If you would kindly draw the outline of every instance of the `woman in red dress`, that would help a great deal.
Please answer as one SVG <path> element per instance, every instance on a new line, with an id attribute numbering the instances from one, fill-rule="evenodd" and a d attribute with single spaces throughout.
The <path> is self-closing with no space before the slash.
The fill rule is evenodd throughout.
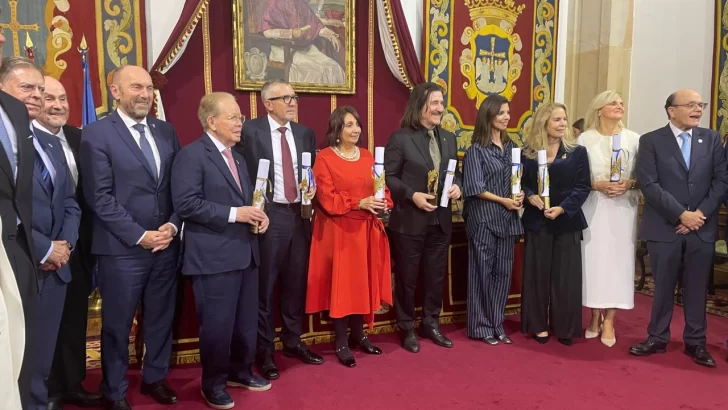
<path id="1" fill-rule="evenodd" d="M 375 311 L 383 305 L 392 305 L 391 270 L 389 243 L 382 223 L 377 217 L 377 213 L 392 208 L 392 203 L 389 193 L 385 187 L 385 199 L 376 199 L 373 174 L 374 158 L 370 152 L 356 146 L 361 134 L 361 123 L 355 108 L 344 106 L 335 110 L 330 117 L 327 135 L 328 148 L 323 149 L 316 157 L 313 172 L 316 184 L 315 209 L 309 267 L 306 307 L 306 313 L 328 311 L 334 322 L 336 354 L 341 364 L 353 368 L 356 363 L 350 348 L 358 347 L 366 353 L 378 355 L 382 352 L 365 337 L 363 326 L 365 321 L 372 329 Z M 351 327 L 351 335 L 347 338 L 347 327 Z"/>

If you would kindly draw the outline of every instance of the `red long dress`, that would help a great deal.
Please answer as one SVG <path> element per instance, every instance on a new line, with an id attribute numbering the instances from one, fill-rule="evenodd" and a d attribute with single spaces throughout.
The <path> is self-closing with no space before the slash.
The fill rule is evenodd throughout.
<path id="1" fill-rule="evenodd" d="M 358 200 L 374 195 L 374 180 L 371 173 L 375 160 L 369 151 L 360 148 L 360 159 L 356 161 L 347 161 L 341 158 L 330 148 L 325 148 L 316 157 L 313 172 L 317 188 L 314 203 L 313 237 L 310 252 L 306 307 L 307 314 L 328 310 L 331 318 L 340 318 L 353 314 L 362 314 L 371 329 L 374 321 L 374 313 L 383 304 L 392 305 L 391 267 L 389 243 L 382 223 L 371 211 L 357 210 Z M 389 191 L 384 188 L 388 209 L 393 207 Z"/>

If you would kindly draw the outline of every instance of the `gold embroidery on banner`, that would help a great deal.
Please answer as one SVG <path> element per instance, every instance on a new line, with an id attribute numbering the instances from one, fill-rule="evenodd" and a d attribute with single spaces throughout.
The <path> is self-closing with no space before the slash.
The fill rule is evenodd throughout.
<path id="1" fill-rule="evenodd" d="M 18 0 L 8 0 L 9 8 L 9 16 L 10 20 L 6 23 L 0 23 L 0 29 L 4 30 L 9 29 L 12 36 L 13 52 L 16 57 L 20 55 L 19 31 L 23 30 L 27 31 L 30 30 L 38 32 L 40 29 L 38 24 L 23 24 L 18 21 L 17 16 L 17 10 Z"/>
<path id="2" fill-rule="evenodd" d="M 337 98 L 335 94 L 332 94 L 331 97 L 331 112 L 335 111 L 337 107 Z"/>
<path id="3" fill-rule="evenodd" d="M 257 101 L 256 92 L 250 92 L 249 96 L 250 104 L 250 119 L 254 119 L 257 118 Z"/>
<path id="4" fill-rule="evenodd" d="M 208 7 L 209 0 L 199 0 L 198 6 L 174 45 L 163 59 L 158 70 L 163 70 L 173 61 L 174 61 L 182 47 L 192 33 Z"/>
<path id="5" fill-rule="evenodd" d="M 203 51 L 203 69 L 205 93 L 208 94 L 212 92 L 211 67 L 211 52 L 210 43 L 209 20 L 209 8 L 206 8 L 203 13 L 202 20 Z"/>
<path id="6" fill-rule="evenodd" d="M 369 0 L 368 19 L 368 71 L 367 94 L 367 123 L 368 149 L 370 152 L 374 152 L 373 108 L 373 93 L 374 71 L 374 24 L 375 19 L 374 14 L 374 0 Z"/>
<path id="7" fill-rule="evenodd" d="M 384 0 L 383 4 L 389 36 L 393 46 L 393 49 L 397 62 L 398 71 L 402 77 L 405 85 L 408 89 L 412 90 L 413 86 L 406 71 L 403 57 L 401 51 L 398 38 L 395 31 L 392 12 L 390 2 L 390 0 Z"/>
<path id="8" fill-rule="evenodd" d="M 63 54 L 70 50 L 72 45 L 73 32 L 67 19 L 62 16 L 54 16 L 54 12 L 56 8 L 63 12 L 67 12 L 70 7 L 69 3 L 61 4 L 57 2 L 48 2 L 46 5 L 44 19 L 45 25 L 50 28 L 50 34 L 46 41 L 47 59 L 43 68 L 44 72 L 48 75 L 59 80 L 63 73 L 67 68 L 67 62 L 58 58 Z M 65 11 L 60 8 L 65 8 Z"/>
<path id="9" fill-rule="evenodd" d="M 124 56 L 132 51 L 134 44 L 131 35 L 125 31 L 131 28 L 132 18 L 132 6 L 129 0 L 119 0 L 122 6 L 116 5 L 112 7 L 111 3 L 115 0 L 104 0 L 104 8 L 107 14 L 111 17 L 121 16 L 121 20 L 108 19 L 104 20 L 103 25 L 105 31 L 109 32 L 109 36 L 106 40 L 106 45 L 107 55 L 117 68 L 128 63 L 128 57 Z"/>
<path id="10" fill-rule="evenodd" d="M 713 105 L 711 118 L 712 122 L 711 126 L 718 131 L 722 138 L 728 133 L 728 61 L 727 59 L 722 68 L 720 67 L 721 57 L 728 52 L 728 1 L 721 1 L 718 5 L 719 10 L 716 14 L 716 20 L 715 63 L 713 79 Z"/>

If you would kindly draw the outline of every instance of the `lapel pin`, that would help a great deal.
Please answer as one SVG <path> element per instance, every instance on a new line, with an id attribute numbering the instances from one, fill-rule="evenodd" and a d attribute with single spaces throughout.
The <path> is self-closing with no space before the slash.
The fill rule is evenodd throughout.
<path id="1" fill-rule="evenodd" d="M 28 139 L 32 139 L 33 138 L 33 134 L 32 134 L 28 136 Z"/>
<path id="2" fill-rule="evenodd" d="M 564 159 L 568 158 L 567 157 L 567 155 L 568 154 L 564 153 L 561 158 Z"/>
<path id="3" fill-rule="evenodd" d="M 698 139 L 698 143 L 702 143 L 704 141 L 702 139 Z"/>
<path id="4" fill-rule="evenodd" d="M 151 125 L 152 128 L 155 128 L 155 124 L 153 122 Z"/>

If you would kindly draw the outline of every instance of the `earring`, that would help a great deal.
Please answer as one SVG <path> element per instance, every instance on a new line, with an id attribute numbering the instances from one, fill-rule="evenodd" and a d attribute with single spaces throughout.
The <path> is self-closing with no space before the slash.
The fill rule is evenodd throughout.
<path id="1" fill-rule="evenodd" d="M 336 143 L 340 143 L 340 139 L 338 137 L 336 140 Z"/>

